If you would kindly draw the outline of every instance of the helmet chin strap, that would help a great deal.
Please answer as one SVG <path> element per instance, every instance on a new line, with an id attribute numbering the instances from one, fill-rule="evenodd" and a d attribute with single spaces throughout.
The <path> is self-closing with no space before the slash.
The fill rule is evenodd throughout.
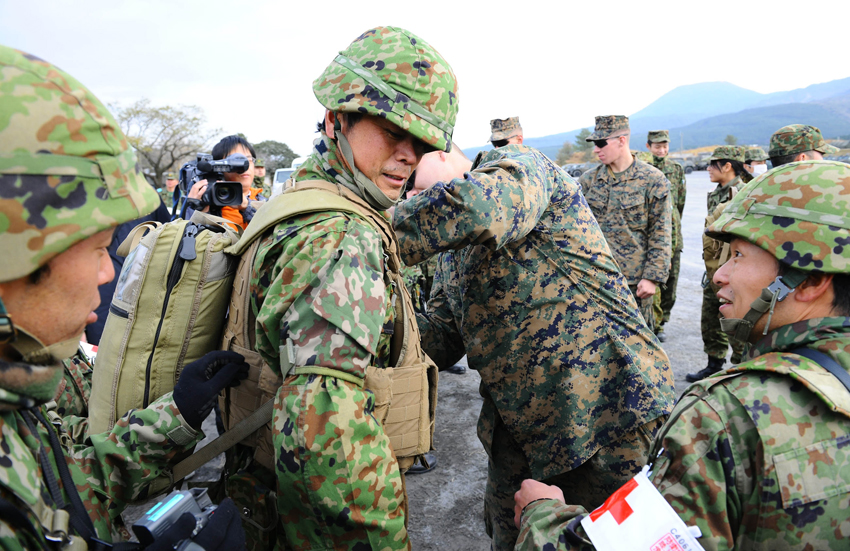
<path id="1" fill-rule="evenodd" d="M 341 127 L 338 112 L 335 116 L 334 129 L 339 149 L 342 153 L 353 175 L 353 181 L 356 188 L 351 190 L 359 195 L 365 200 L 374 208 L 380 211 L 385 210 L 397 203 L 401 196 L 395 200 L 390 199 L 374 182 L 363 174 L 356 166 L 354 162 L 353 152 L 347 140 L 341 131 Z"/>
<path id="2" fill-rule="evenodd" d="M 808 277 L 806 273 L 796 269 L 789 269 L 783 276 L 777 276 L 774 281 L 767 287 L 762 289 L 760 296 L 751 303 L 750 309 L 743 319 L 737 318 L 724 318 L 720 320 L 721 330 L 740 341 L 748 341 L 754 325 L 767 312 L 768 318 L 762 335 L 767 335 L 776 303 L 782 301 L 801 283 Z"/>

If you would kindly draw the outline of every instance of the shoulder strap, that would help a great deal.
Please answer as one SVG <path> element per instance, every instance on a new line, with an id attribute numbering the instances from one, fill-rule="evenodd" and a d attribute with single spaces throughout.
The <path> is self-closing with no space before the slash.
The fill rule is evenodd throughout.
<path id="1" fill-rule="evenodd" d="M 839 380 L 846 389 L 850 392 L 850 375 L 839 363 L 829 356 L 821 352 L 808 347 L 802 347 L 789 351 L 789 353 L 796 354 L 807 358 L 818 364 Z"/>
<path id="2" fill-rule="evenodd" d="M 126 257 L 138 244 L 148 231 L 152 231 L 160 227 L 163 224 L 153 221 L 148 221 L 140 224 L 133 228 L 122 243 L 119 246 L 115 253 L 122 257 Z"/>
<path id="3" fill-rule="evenodd" d="M 0 496 L 0 519 L 7 521 L 12 527 L 24 529 L 31 534 L 36 542 L 44 543 L 44 538 L 38 532 L 35 527 L 30 521 L 24 512 L 5 499 Z M 41 549 L 47 549 L 47 545 L 43 545 Z"/>
<path id="4" fill-rule="evenodd" d="M 258 409 L 240 422 L 230 430 L 224 433 L 210 443 L 176 465 L 172 468 L 173 477 L 170 483 L 175 484 L 221 453 L 225 452 L 243 440 L 261 427 L 272 420 L 274 398 L 266 402 Z"/>

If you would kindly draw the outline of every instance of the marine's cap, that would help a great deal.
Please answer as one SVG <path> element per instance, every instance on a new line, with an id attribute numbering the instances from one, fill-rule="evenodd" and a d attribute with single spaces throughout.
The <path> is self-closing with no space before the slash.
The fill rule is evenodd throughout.
<path id="1" fill-rule="evenodd" d="M 494 119 L 490 121 L 491 132 L 490 141 L 506 140 L 512 137 L 522 135 L 522 129 L 519 121 L 519 117 L 511 117 L 506 119 Z"/>
<path id="2" fill-rule="evenodd" d="M 420 140 L 439 150 L 448 152 L 451 148 L 451 140 L 458 110 L 458 93 L 456 77 L 446 60 L 429 44 L 409 31 L 394 27 L 378 27 L 365 32 L 340 53 L 313 83 L 314 94 L 321 104 L 330 111 L 364 113 L 385 118 Z"/>
<path id="3" fill-rule="evenodd" d="M 728 146 L 720 146 L 716 148 L 709 159 L 709 161 L 720 160 L 732 160 L 744 163 L 745 159 L 744 148 L 739 146 L 726 145 Z"/>
<path id="4" fill-rule="evenodd" d="M 629 132 L 629 120 L 627 116 L 617 115 L 611 115 L 609 116 L 597 116 L 595 119 L 595 131 L 585 140 L 588 142 L 595 140 L 599 140 L 615 136 L 620 136 Z"/>
<path id="5" fill-rule="evenodd" d="M 254 165 L 255 167 L 264 168 L 264 160 L 259 158 L 257 158 L 256 160 L 255 158 Z"/>
<path id="6" fill-rule="evenodd" d="M 712 238 L 729 241 L 737 237 L 761 247 L 785 264 L 803 271 L 817 270 L 828 273 L 850 273 L 850 256 L 847 251 L 850 240 L 850 165 L 834 161 L 810 160 L 786 164 L 767 172 L 751 182 L 736 195 L 718 218 L 704 231 Z"/>
<path id="7" fill-rule="evenodd" d="M 28 275 L 75 244 L 99 232 L 149 214 L 160 204 L 160 197 L 142 174 L 134 152 L 119 125 L 106 108 L 88 89 L 62 70 L 34 56 L 0 45 L 0 259 L 0 283 Z"/>
<path id="8" fill-rule="evenodd" d="M 668 130 L 656 130 L 648 132 L 647 143 L 660 143 L 669 142 L 669 134 Z"/>
<path id="9" fill-rule="evenodd" d="M 767 155 L 762 148 L 755 146 L 751 147 L 745 147 L 745 163 L 749 164 L 750 162 L 757 161 L 755 162 L 769 160 Z"/>
<path id="10" fill-rule="evenodd" d="M 793 124 L 782 127 L 771 136 L 768 156 L 775 157 L 802 153 L 808 151 L 817 151 L 825 155 L 838 153 L 838 148 L 826 143 L 823 138 L 819 128 L 809 125 Z"/>
<path id="11" fill-rule="evenodd" d="M 166 180 L 174 180 L 178 179 L 177 175 L 173 172 L 166 172 L 165 175 Z"/>

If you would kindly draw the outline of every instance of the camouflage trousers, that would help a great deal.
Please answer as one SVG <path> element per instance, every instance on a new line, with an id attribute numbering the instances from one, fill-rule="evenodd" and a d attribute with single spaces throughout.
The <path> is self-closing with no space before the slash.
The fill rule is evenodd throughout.
<path id="1" fill-rule="evenodd" d="M 682 251 L 678 250 L 673 253 L 669 275 L 664 287 L 658 290 L 654 296 L 653 309 L 656 331 L 660 330 L 660 326 L 667 323 L 670 318 L 671 312 L 676 300 L 676 292 L 681 264 L 681 255 Z"/>
<path id="2" fill-rule="evenodd" d="M 664 423 L 666 415 L 646 424 L 612 444 L 599 449 L 589 460 L 573 470 L 541 481 L 561 488 L 568 504 L 581 504 L 589 511 L 601 505 L 608 497 L 636 474 L 646 464 L 653 439 Z M 519 489 L 523 480 L 533 477 L 522 451 L 497 415 L 489 454 L 487 487 L 485 493 L 484 513 L 486 533 L 491 537 L 491 549 L 498 551 L 513 551 L 519 532 L 514 523 L 514 495 Z"/>
<path id="3" fill-rule="evenodd" d="M 276 397 L 272 429 L 278 492 L 277 503 L 280 520 L 279 533 L 285 533 L 287 548 L 295 550 L 355 549 L 396 550 L 410 548 L 406 525 L 406 489 L 388 438 L 373 415 L 374 397 L 371 393 L 350 382 L 333 377 L 311 374 L 287 377 Z"/>
<path id="4" fill-rule="evenodd" d="M 630 285 L 629 289 L 632 294 L 648 328 L 653 332 L 655 329 L 655 316 L 653 310 L 653 305 L 654 297 L 658 295 L 660 288 L 657 288 L 654 296 L 642 299 L 637 297 L 637 285 Z"/>
<path id="5" fill-rule="evenodd" d="M 720 324 L 720 316 L 719 311 L 720 303 L 713 289 L 709 286 L 703 290 L 703 298 L 701 316 L 701 329 L 705 352 L 709 357 L 725 359 L 730 345 L 732 349 L 731 364 L 739 364 L 743 359 L 748 344 L 733 338 L 722 331 Z"/>

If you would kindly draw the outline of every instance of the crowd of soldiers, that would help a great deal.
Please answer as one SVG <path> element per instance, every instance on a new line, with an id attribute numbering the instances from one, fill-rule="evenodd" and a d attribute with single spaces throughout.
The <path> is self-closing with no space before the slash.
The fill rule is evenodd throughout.
<path id="1" fill-rule="evenodd" d="M 189 515 L 146 548 L 169 549 L 187 538 L 202 549 L 411 549 L 404 478 L 414 461 L 396 457 L 368 380 L 376 369 L 434 362 L 441 371 L 455 369 L 462 356 L 481 375 L 478 435 L 488 457 L 483 519 L 493 549 L 606 549 L 589 525 L 611 512 L 613 500 L 643 472 L 661 499 L 651 514 L 674 514 L 704 549 L 843 549 L 850 534 L 850 462 L 844 450 L 850 437 L 850 220 L 850 166 L 821 159 L 830 149 L 814 126 L 790 125 L 770 138 L 771 171 L 753 168 L 765 155 L 730 146 L 717 148 L 711 159 L 706 238 L 715 264 L 705 286 L 703 318 L 731 336 L 737 365 L 721 372 L 727 341 L 705 342 L 710 363 L 677 403 L 671 366 L 657 336 L 670 319 L 681 257 L 685 174 L 669 157 L 667 131 L 648 134 L 649 163 L 632 154 L 627 116 L 599 116 L 589 138 L 601 163 L 576 181 L 539 151 L 524 145 L 518 118 L 492 121 L 492 148 L 470 161 L 451 140 L 459 108 L 458 81 L 450 65 L 428 42 L 404 29 L 378 26 L 355 38 L 313 82 L 313 92 L 325 110 L 312 152 L 285 193 L 259 207 L 268 210 L 313 192 L 339 207 L 282 218 L 258 236 L 248 286 L 255 349 L 277 380 L 264 462 L 250 449 L 237 447 L 226 498 L 203 528 Z M 0 547 L 7 549 L 104 549 L 129 537 L 119 515 L 203 438 L 202 426 L 224 389 L 247 382 L 249 366 L 236 352 L 214 351 L 184 367 L 173 391 L 122 417 L 108 433 L 84 435 L 91 366 L 77 351 L 81 336 L 102 299 L 98 288 L 115 277 L 107 250 L 117 227 L 150 214 L 175 192 L 172 177 L 159 192 L 145 181 L 126 138 L 105 106 L 70 75 L 35 56 L 0 46 L 0 232 L 0 446 Z M 257 176 L 254 150 L 237 140 L 223 145 L 222 155 L 244 150 Z M 414 296 L 402 284 L 400 261 L 419 270 L 406 273 Z M 250 228 L 251 221 L 237 211 L 233 223 Z M 260 522 L 261 508 L 274 522 Z"/>

